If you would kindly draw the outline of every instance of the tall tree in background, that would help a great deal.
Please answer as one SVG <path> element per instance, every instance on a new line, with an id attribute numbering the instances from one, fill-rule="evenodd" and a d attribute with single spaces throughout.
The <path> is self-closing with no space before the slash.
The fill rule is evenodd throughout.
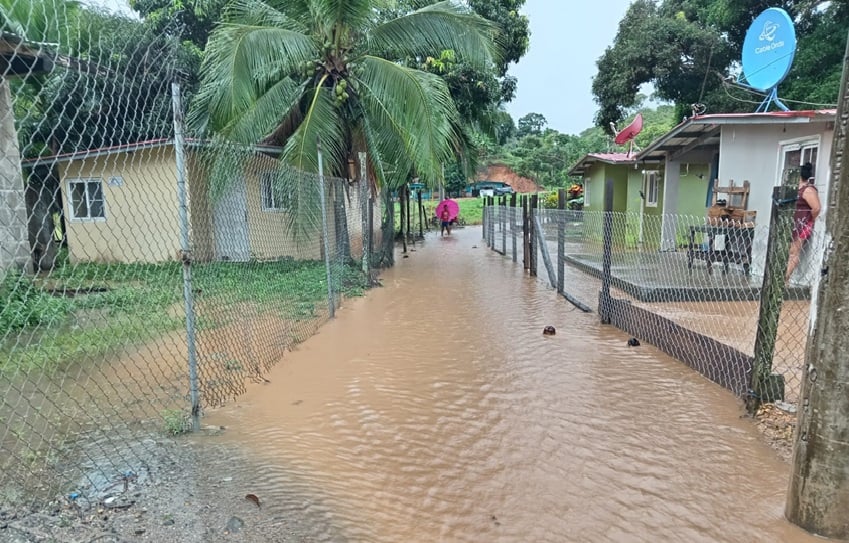
<path id="1" fill-rule="evenodd" d="M 598 61 L 598 72 L 593 82 L 593 93 L 600 107 L 596 120 L 598 125 L 606 128 L 610 122 L 618 122 L 633 105 L 640 88 L 645 83 L 653 83 L 658 98 L 672 102 L 677 106 L 679 117 L 690 114 L 691 104 L 702 103 L 708 112 L 732 111 L 752 111 L 760 96 L 741 89 L 728 88 L 723 79 L 734 75 L 747 28 L 759 13 L 769 7 L 783 7 L 794 18 L 799 42 L 796 61 L 787 79 L 780 87 L 781 98 L 817 104 L 835 104 L 839 85 L 843 32 L 849 24 L 849 7 L 847 3 L 808 0 L 635 0 L 621 21 L 614 42 Z"/>
<path id="2" fill-rule="evenodd" d="M 540 113 L 531 112 L 519 119 L 517 125 L 518 125 L 517 134 L 520 137 L 524 137 L 530 135 L 541 135 L 548 124 L 547 119 Z"/>

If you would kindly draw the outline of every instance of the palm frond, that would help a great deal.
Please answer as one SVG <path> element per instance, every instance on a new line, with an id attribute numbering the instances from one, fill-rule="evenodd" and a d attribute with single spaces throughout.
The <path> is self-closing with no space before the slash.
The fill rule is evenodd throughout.
<path id="1" fill-rule="evenodd" d="M 334 26 L 338 27 L 359 28 L 372 17 L 373 0 L 313 0 L 312 5 L 312 9 L 317 20 L 328 29 Z"/>
<path id="2" fill-rule="evenodd" d="M 202 84 L 197 101 L 205 107 L 200 117 L 190 116 L 193 126 L 201 124 L 212 130 L 220 130 L 248 111 L 260 97 L 268 92 L 268 88 L 297 70 L 299 63 L 314 58 L 318 53 L 310 37 L 289 29 L 233 24 L 228 23 L 217 28 L 210 38 L 201 70 Z"/>
<path id="3" fill-rule="evenodd" d="M 344 124 L 333 104 L 332 89 L 324 85 L 327 76 L 324 76 L 313 91 L 302 121 L 296 130 L 288 140 L 283 150 L 281 161 L 298 171 L 283 176 L 280 181 L 288 185 L 290 197 L 290 208 L 288 216 L 287 228 L 296 239 L 303 240 L 313 237 L 320 227 L 321 211 L 319 206 L 317 180 L 314 173 L 318 171 L 318 151 L 320 141 L 323 155 L 324 174 L 328 176 L 338 176 L 342 167 L 346 162 L 346 137 Z"/>
<path id="4" fill-rule="evenodd" d="M 245 144 L 253 144 L 265 140 L 289 117 L 291 110 L 297 106 L 305 90 L 305 84 L 298 84 L 289 78 L 284 78 L 273 85 L 263 94 L 239 117 L 222 129 L 221 134 L 226 136 L 235 141 Z"/>
<path id="5" fill-rule="evenodd" d="M 386 131 L 386 137 L 376 134 L 378 140 L 387 139 L 380 144 L 384 160 L 405 170 L 409 164 L 425 181 L 433 181 L 439 177 L 442 163 L 453 158 L 453 151 L 460 137 L 457 131 L 459 115 L 444 80 L 435 75 L 406 67 L 381 58 L 369 56 L 362 59 L 363 71 L 359 79 L 363 104 L 363 114 L 369 118 L 373 127 Z"/>
<path id="6" fill-rule="evenodd" d="M 305 34 L 309 34 L 310 26 L 298 18 L 290 16 L 290 11 L 293 7 L 291 0 L 276 6 L 277 2 L 260 0 L 231 0 L 225 9 L 223 24 L 232 23 L 248 26 L 281 28 Z"/>
<path id="7" fill-rule="evenodd" d="M 465 7 L 450 0 L 433 4 L 377 26 L 367 35 L 364 53 L 389 58 L 413 57 L 438 53 L 444 50 L 452 49 L 466 63 L 481 68 L 488 68 L 495 63 L 499 63 L 503 53 L 502 34 L 495 24 L 475 14 Z"/>
<path id="8" fill-rule="evenodd" d="M 283 159 L 294 167 L 303 171 L 318 172 L 317 150 L 321 140 L 327 175 L 340 175 L 341 164 L 346 163 L 345 130 L 343 121 L 333 104 L 332 89 L 324 85 L 326 75 L 312 91 L 309 103 L 302 121 L 297 129 L 288 140 L 284 148 Z"/>

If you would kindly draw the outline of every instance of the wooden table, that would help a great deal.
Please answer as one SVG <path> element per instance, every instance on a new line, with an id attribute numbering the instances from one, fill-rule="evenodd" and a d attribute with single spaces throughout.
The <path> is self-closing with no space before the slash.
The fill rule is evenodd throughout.
<path id="1" fill-rule="evenodd" d="M 722 262 L 724 266 L 723 274 L 727 274 L 731 262 L 742 266 L 746 276 L 750 274 L 751 257 L 755 226 L 747 223 L 726 222 L 719 224 L 711 225 L 691 226 L 689 232 L 688 259 L 688 268 L 691 269 L 695 259 L 706 260 L 708 273 L 712 273 L 712 263 L 717 262 Z M 707 245 L 696 243 L 696 233 L 705 233 L 707 238 Z M 716 249 L 717 236 L 724 236 L 725 241 L 723 249 Z"/>

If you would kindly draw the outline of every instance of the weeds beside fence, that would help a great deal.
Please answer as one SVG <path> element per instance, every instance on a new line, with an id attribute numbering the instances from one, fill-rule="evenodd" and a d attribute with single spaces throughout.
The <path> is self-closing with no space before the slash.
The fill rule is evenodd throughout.
<path id="1" fill-rule="evenodd" d="M 360 295 L 370 286 L 371 249 L 379 249 L 383 207 L 361 173 L 347 180 L 296 171 L 278 161 L 280 149 L 264 146 L 247 148 L 182 132 L 182 101 L 191 82 L 179 87 L 182 47 L 168 36 L 126 34 L 140 26 L 105 15 L 113 24 L 77 30 L 91 37 L 83 60 L 64 56 L 65 35 L 51 45 L 7 33 L 0 37 L 9 51 L 0 83 L 0 129 L 4 154 L 0 170 L 0 507 L 35 505 L 60 496 L 95 506 L 106 491 L 127 478 L 142 476 L 152 453 L 150 440 L 198 427 L 203 408 L 222 404 L 244 392 L 249 382 L 262 382 L 270 368 L 284 358 L 288 349 L 312 335 L 347 297 Z"/>
<path id="2" fill-rule="evenodd" d="M 523 264 L 531 275 L 537 275 L 581 309 L 598 312 L 602 322 L 615 325 L 641 341 L 652 344 L 745 399 L 753 410 L 764 403 L 798 404 L 811 309 L 811 291 L 818 278 L 823 244 L 818 235 L 809 241 L 789 284 L 784 284 L 793 208 L 775 208 L 773 220 L 760 225 L 712 221 L 702 217 L 676 215 L 654 216 L 625 213 L 540 209 L 535 196 L 489 202 L 484 215 L 484 238 L 492 249 Z"/>

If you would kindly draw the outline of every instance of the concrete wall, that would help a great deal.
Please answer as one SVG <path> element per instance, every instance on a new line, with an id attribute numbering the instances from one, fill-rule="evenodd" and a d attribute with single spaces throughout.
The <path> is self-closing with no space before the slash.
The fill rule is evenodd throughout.
<path id="1" fill-rule="evenodd" d="M 8 82 L 0 76 L 0 280 L 4 275 L 5 270 L 29 270 L 31 258 L 27 226 L 27 216 L 24 187 L 20 164 L 21 160 L 17 134 L 14 122 L 10 92 Z"/>

